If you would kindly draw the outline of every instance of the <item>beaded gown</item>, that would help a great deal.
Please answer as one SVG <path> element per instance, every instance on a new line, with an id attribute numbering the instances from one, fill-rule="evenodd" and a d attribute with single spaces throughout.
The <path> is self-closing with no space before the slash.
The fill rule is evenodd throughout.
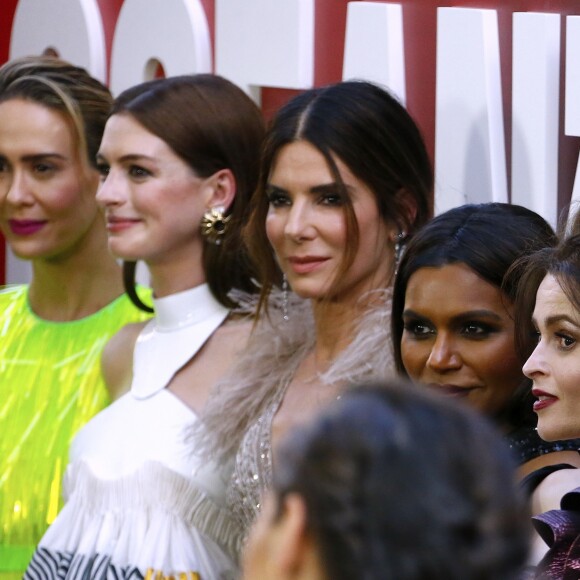
<path id="1" fill-rule="evenodd" d="M 66 477 L 68 500 L 63 510 L 43 538 L 27 571 L 26 578 L 93 579 L 175 578 L 213 580 L 234 578 L 238 574 L 233 555 L 234 540 L 240 534 L 225 509 L 226 484 L 231 472 L 231 463 L 210 461 L 191 451 L 185 432 L 198 421 L 198 416 L 166 388 L 174 374 L 194 355 L 230 313 L 211 294 L 206 284 L 190 290 L 155 300 L 156 317 L 140 334 L 135 347 L 133 380 L 130 391 L 94 418 L 75 438 Z"/>
<path id="2" fill-rule="evenodd" d="M 210 434 L 205 446 L 212 449 L 219 448 L 226 457 L 234 456 L 234 470 L 227 491 L 227 504 L 240 530 L 236 545 L 239 554 L 245 542 L 249 529 L 259 512 L 262 492 L 272 485 L 272 421 L 298 366 L 314 345 L 314 324 L 309 302 L 293 297 L 289 310 L 289 321 L 285 321 L 281 312 L 274 308 L 269 317 L 264 318 L 254 332 L 247 347 L 227 379 L 220 382 L 217 393 L 206 409 L 203 420 Z M 393 377 L 395 373 L 394 359 L 390 347 L 390 291 L 381 291 L 377 305 L 365 313 L 358 323 L 356 335 L 350 344 L 319 377 L 322 384 L 347 386 L 372 380 Z M 236 417 L 235 421 L 228 422 L 229 417 Z"/>

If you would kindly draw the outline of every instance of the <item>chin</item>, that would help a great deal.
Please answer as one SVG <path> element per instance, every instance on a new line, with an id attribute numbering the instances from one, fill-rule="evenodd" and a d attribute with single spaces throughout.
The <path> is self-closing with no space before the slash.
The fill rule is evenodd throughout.
<path id="1" fill-rule="evenodd" d="M 544 441 L 554 441 L 574 439 L 580 437 L 580 423 L 574 427 L 561 424 L 555 425 L 554 426 L 544 423 L 539 419 L 537 429 L 538 434 Z"/>

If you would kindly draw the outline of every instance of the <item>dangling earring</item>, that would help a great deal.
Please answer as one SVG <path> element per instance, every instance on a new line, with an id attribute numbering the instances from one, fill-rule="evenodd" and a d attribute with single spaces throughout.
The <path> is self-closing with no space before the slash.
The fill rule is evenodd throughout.
<path id="1" fill-rule="evenodd" d="M 287 322 L 289 321 L 288 306 L 288 297 L 289 287 L 286 275 L 284 273 L 282 283 L 282 308 L 283 320 Z"/>
<path id="2" fill-rule="evenodd" d="M 405 246 L 404 242 L 406 237 L 406 232 L 402 231 L 396 234 L 394 250 L 395 254 L 395 274 L 397 273 L 399 265 Z"/>
<path id="3" fill-rule="evenodd" d="M 225 210 L 223 206 L 216 206 L 209 209 L 203 215 L 201 223 L 201 232 L 203 237 L 207 238 L 208 242 L 216 245 L 220 245 L 223 237 L 227 231 L 228 225 L 231 219 L 231 215 L 225 217 L 224 214 Z"/>

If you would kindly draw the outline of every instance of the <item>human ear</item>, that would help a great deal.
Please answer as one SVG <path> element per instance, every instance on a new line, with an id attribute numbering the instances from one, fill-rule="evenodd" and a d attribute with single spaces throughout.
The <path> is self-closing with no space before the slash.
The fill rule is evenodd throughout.
<path id="1" fill-rule="evenodd" d="M 234 174 L 231 170 L 226 168 L 218 171 L 208 178 L 208 185 L 209 187 L 208 198 L 205 203 L 208 208 L 221 207 L 226 211 L 229 209 L 233 202 L 236 194 L 236 182 Z"/>
<path id="2" fill-rule="evenodd" d="M 399 221 L 402 222 L 397 224 L 400 231 L 407 232 L 411 229 L 415 221 L 417 214 L 417 205 L 414 198 L 408 190 L 402 187 L 395 195 L 399 206 L 401 209 Z"/>

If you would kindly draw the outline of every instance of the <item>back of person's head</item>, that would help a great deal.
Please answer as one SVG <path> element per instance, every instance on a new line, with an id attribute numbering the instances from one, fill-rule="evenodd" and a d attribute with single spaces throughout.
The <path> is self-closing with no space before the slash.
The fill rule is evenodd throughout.
<path id="1" fill-rule="evenodd" d="M 198 176 L 205 178 L 222 169 L 230 169 L 235 179 L 236 191 L 234 201 L 225 214 L 230 217 L 227 232 L 220 244 L 205 243 L 203 256 L 205 273 L 211 290 L 218 300 L 228 307 L 234 305 L 228 293 L 233 289 L 255 292 L 253 268 L 241 239 L 241 229 L 247 220 L 250 196 L 255 188 L 258 178 L 260 148 L 265 130 L 262 115 L 255 103 L 238 87 L 220 76 L 208 74 L 197 74 L 150 81 L 125 90 L 115 101 L 112 114 L 130 115 L 147 130 L 165 142 Z M 200 224 L 192 224 L 192 228 L 199 228 Z"/>
<path id="2" fill-rule="evenodd" d="M 51 56 L 36 56 L 13 59 L 0 67 L 0 103 L 13 99 L 21 99 L 33 102 L 60 112 L 69 119 L 76 138 L 78 147 L 86 161 L 96 168 L 96 156 L 112 104 L 112 97 L 108 89 L 100 82 L 89 75 L 86 70 Z"/>
<path id="3" fill-rule="evenodd" d="M 431 163 L 419 129 L 403 105 L 390 93 L 376 85 L 362 81 L 346 81 L 324 87 L 309 90 L 295 97 L 279 110 L 270 126 L 264 143 L 258 187 L 252 201 L 252 212 L 246 235 L 250 250 L 260 268 L 260 278 L 265 294 L 279 281 L 278 268 L 265 231 L 265 221 L 269 206 L 266 191 L 271 173 L 282 147 L 297 141 L 305 141 L 312 145 L 323 155 L 338 186 L 345 189 L 335 160 L 340 160 L 359 179 L 366 185 L 375 197 L 380 216 L 386 222 L 397 224 L 400 233 L 409 236 L 429 219 L 433 181 Z M 354 259 L 358 245 L 358 231 L 356 218 L 348 192 L 344 191 L 343 198 L 348 239 L 350 243 L 342 271 L 346 271 Z"/>
<path id="4" fill-rule="evenodd" d="M 490 424 L 470 410 L 403 383 L 392 382 L 356 388 L 305 428 L 295 431 L 279 448 L 273 486 L 273 500 L 276 505 L 275 521 L 283 517 L 286 498 L 299 496 L 305 505 L 306 530 L 317 549 L 325 578 L 336 580 L 357 578 L 363 580 L 504 580 L 516 578 L 527 555 L 528 525 L 524 502 L 514 484 L 514 467 L 508 450 Z"/>
<path id="5" fill-rule="evenodd" d="M 394 287 L 392 313 L 392 337 L 397 369 L 401 374 L 406 375 L 401 355 L 401 338 L 404 330 L 403 317 L 407 287 L 411 276 L 421 268 L 436 268 L 452 264 L 465 264 L 481 278 L 490 284 L 502 289 L 509 302 L 513 302 L 516 290 L 516 278 L 505 279 L 506 273 L 517 260 L 542 248 L 553 246 L 557 243 L 557 238 L 552 228 L 540 215 L 522 206 L 500 203 L 486 203 L 465 205 L 450 210 L 432 219 L 407 245 L 399 266 Z"/>

